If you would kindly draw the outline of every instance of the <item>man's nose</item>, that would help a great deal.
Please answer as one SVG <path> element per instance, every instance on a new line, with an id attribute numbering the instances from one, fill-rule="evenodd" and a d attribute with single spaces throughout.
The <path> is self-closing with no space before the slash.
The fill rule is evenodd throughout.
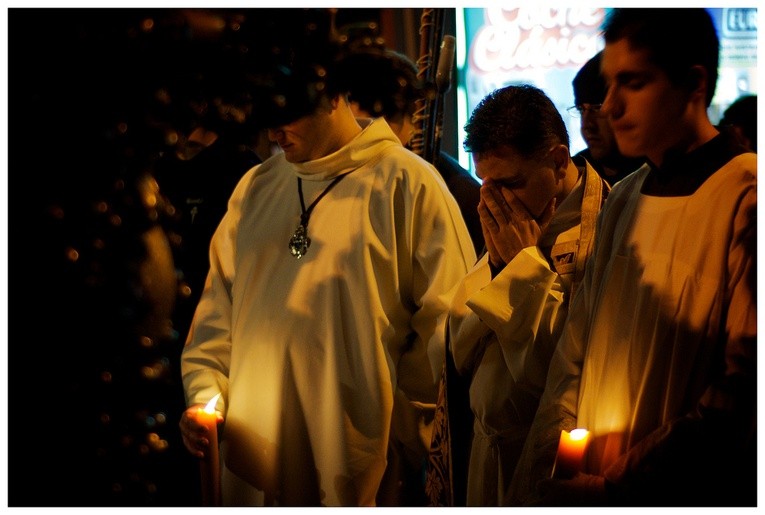
<path id="1" fill-rule="evenodd" d="M 597 126 L 597 122 L 600 116 L 604 116 L 598 111 L 586 111 L 582 113 L 581 123 L 583 127 L 591 128 Z"/>
<path id="2" fill-rule="evenodd" d="M 621 112 L 618 108 L 617 104 L 618 104 L 617 100 L 616 89 L 612 87 L 609 87 L 600 110 L 601 114 L 608 119 L 612 119 L 617 118 L 621 116 Z"/>

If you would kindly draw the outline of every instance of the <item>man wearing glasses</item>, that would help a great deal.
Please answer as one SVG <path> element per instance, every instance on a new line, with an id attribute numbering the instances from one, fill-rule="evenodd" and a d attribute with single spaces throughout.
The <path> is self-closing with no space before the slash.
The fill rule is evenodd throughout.
<path id="1" fill-rule="evenodd" d="M 607 117 L 602 116 L 600 109 L 606 94 L 606 86 L 600 72 L 601 51 L 583 65 L 572 82 L 574 93 L 575 105 L 567 110 L 573 117 L 580 118 L 580 130 L 587 147 L 576 155 L 584 158 L 593 166 L 600 176 L 612 186 L 627 175 L 639 168 L 645 161 L 641 158 L 630 158 L 621 154 Z"/>

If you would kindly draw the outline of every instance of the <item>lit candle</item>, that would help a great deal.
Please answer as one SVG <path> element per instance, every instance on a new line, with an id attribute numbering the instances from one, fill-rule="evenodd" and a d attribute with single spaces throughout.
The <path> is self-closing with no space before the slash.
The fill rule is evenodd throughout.
<path id="1" fill-rule="evenodd" d="M 197 421 L 208 428 L 208 439 L 210 444 L 205 456 L 200 463 L 202 494 L 202 502 L 204 506 L 221 506 L 221 500 L 219 457 L 217 427 L 217 417 L 215 406 L 221 394 L 218 394 L 210 400 L 204 408 L 197 411 Z"/>
<path id="2" fill-rule="evenodd" d="M 556 478 L 565 479 L 573 477 L 578 471 L 582 470 L 585 451 L 589 440 L 589 432 L 585 429 L 575 429 L 570 432 L 563 430 L 560 437 L 559 444 L 552 472 L 552 477 Z"/>

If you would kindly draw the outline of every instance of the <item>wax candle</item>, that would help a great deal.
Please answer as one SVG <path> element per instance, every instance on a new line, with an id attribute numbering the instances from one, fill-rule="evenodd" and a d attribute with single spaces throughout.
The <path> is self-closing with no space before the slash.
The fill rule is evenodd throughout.
<path id="1" fill-rule="evenodd" d="M 557 478 L 564 479 L 573 477 L 577 472 L 582 470 L 585 451 L 589 440 L 589 430 L 577 428 L 569 432 L 562 429 L 558 448 L 552 472 L 552 477 Z"/>
<path id="2" fill-rule="evenodd" d="M 215 406 L 221 394 L 218 394 L 210 400 L 204 408 L 197 411 L 197 421 L 208 428 L 208 439 L 210 443 L 204 457 L 200 462 L 202 493 L 202 502 L 204 506 L 221 506 L 220 474 L 218 440 L 217 427 L 217 417 Z"/>

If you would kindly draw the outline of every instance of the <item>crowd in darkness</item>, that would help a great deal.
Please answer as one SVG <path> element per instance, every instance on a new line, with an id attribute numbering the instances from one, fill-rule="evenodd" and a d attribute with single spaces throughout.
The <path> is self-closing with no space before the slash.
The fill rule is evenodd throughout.
<path id="1" fill-rule="evenodd" d="M 267 45 L 274 30 L 306 29 L 301 16 L 309 10 L 93 9 L 9 9 L 9 339 L 8 349 L 9 393 L 9 506 L 196 506 L 200 505 L 198 461 L 182 447 L 177 422 L 185 406 L 177 361 L 188 329 L 184 325 L 197 293 L 182 265 L 190 236 L 183 225 L 184 180 L 169 175 L 178 150 L 194 127 L 204 126 L 226 136 L 231 147 L 242 152 L 240 163 L 257 162 L 251 147 L 254 132 L 248 118 L 247 72 L 258 66 L 256 59 L 272 50 Z M 234 167 L 197 178 L 194 187 L 224 203 L 243 169 Z M 157 180 L 158 168 L 165 167 L 165 182 Z M 167 251 L 176 263 L 168 270 Z"/>
<path id="2" fill-rule="evenodd" d="M 289 55 L 287 41 L 317 41 L 338 27 L 379 22 L 380 9 L 9 8 L 8 12 L 8 319 L 7 488 L 10 507 L 190 507 L 203 505 L 199 462 L 209 442 L 196 416 L 213 388 L 228 396 L 222 428 L 228 505 L 380 505 L 380 479 L 399 489 L 392 436 L 410 435 L 440 460 L 427 477 L 419 455 L 411 460 L 416 491 L 422 486 L 434 505 L 756 505 L 756 236 L 756 137 L 737 127 L 737 104 L 716 128 L 706 115 L 716 86 L 719 39 L 704 9 L 619 9 L 606 24 L 600 73 L 610 86 L 603 99 L 577 99 L 576 111 L 608 120 L 620 151 L 644 164 L 607 188 L 587 162 L 573 163 L 565 125 L 550 101 L 550 121 L 562 128 L 552 144 L 540 136 L 539 156 L 521 152 L 528 142 L 482 146 L 481 127 L 488 140 L 510 132 L 477 109 L 466 127 L 466 142 L 482 181 L 478 210 L 485 251 L 477 262 L 466 226 L 439 222 L 460 219 L 436 171 L 402 148 L 386 121 L 355 118 L 342 86 L 342 60 L 316 60 L 326 49 L 306 43 Z M 378 299 L 364 272 L 386 267 L 337 267 L 363 284 L 358 295 L 341 280 L 324 289 L 299 281 L 317 250 L 296 265 L 271 252 L 264 261 L 240 257 L 251 247 L 257 259 L 281 245 L 286 259 L 303 258 L 311 241 L 305 235 L 312 208 L 343 175 L 338 175 L 305 206 L 303 175 L 297 174 L 297 198 L 287 186 L 295 177 L 268 172 L 302 167 L 337 174 L 363 158 L 364 171 L 396 169 L 389 191 L 370 186 L 376 174 L 352 176 L 338 188 L 357 183 L 388 203 L 382 210 L 353 204 L 365 195 L 345 194 L 343 221 L 378 216 L 395 230 L 374 249 L 413 242 L 412 260 L 404 251 L 393 252 L 419 296 L 400 300 L 402 288 L 388 288 L 370 325 L 386 328 L 396 337 L 358 345 L 365 315 L 356 299 Z M 444 366 L 433 440 L 423 419 L 396 427 L 394 397 L 407 386 L 418 395 L 431 388 L 417 384 L 441 367 L 416 372 L 387 349 L 325 369 L 326 388 L 315 387 L 316 357 L 343 347 L 369 350 L 382 341 L 399 351 L 434 358 L 404 336 L 412 326 L 424 343 L 442 338 L 425 318 L 443 312 L 441 293 L 421 284 L 440 288 L 457 278 L 481 291 L 454 298 L 446 318 L 447 364 L 467 356 L 461 371 Z M 455 393 L 470 384 L 469 408 L 503 416 L 516 389 L 530 399 L 515 433 L 501 417 L 495 431 L 474 437 L 466 488 L 458 484 L 457 436 Z M 568 479 L 553 472 L 561 429 L 589 428 L 592 446 L 581 470 Z M 259 344 L 299 342 L 296 361 L 251 359 Z M 341 380 L 367 369 L 378 402 Z M 517 337 L 537 353 L 543 324 L 550 332 L 545 353 L 535 369 Z M 592 216 L 570 191 L 584 183 L 601 212 Z M 342 310 L 334 324 L 310 307 L 353 306 L 352 316 Z M 338 436 L 350 412 L 369 429 Z M 336 330 L 337 338 L 302 329 L 307 319 Z M 422 234 L 430 229 L 454 255 L 448 260 Z M 696 39 L 677 38 L 676 26 L 700 27 Z M 252 170 L 271 155 L 265 128 L 284 152 Z M 240 467 L 236 459 L 254 448 L 267 451 Z M 410 376 L 386 383 L 393 362 Z M 324 218 L 313 217 L 312 230 L 322 223 L 333 238 L 339 232 Z M 365 251 L 373 246 L 348 232 L 342 236 Z M 344 239 L 323 248 L 345 258 Z M 259 223 L 277 213 L 285 231 Z M 300 310 L 281 310 L 294 290 Z M 538 296 L 516 296 L 519 280 Z M 292 212 L 281 203 L 282 192 L 292 193 Z M 540 109 L 516 100 L 536 120 Z M 648 43 L 630 31 L 644 25 Z M 648 77 L 642 84 L 620 80 L 636 75 Z M 277 465 L 260 477 L 260 463 Z M 457 488 L 469 494 L 465 502 L 453 494 Z M 581 229 L 585 218 L 599 229 Z"/>

